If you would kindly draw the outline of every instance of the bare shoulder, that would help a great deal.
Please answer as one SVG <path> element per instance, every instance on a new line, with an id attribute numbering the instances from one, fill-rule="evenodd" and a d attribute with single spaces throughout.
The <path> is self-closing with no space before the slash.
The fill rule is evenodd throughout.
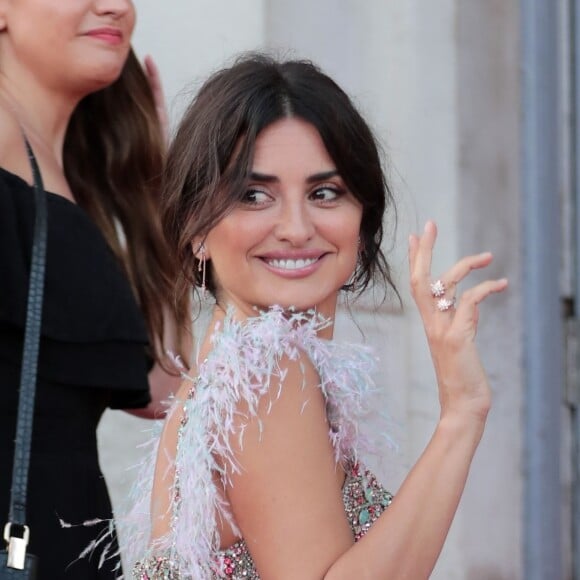
<path id="1" fill-rule="evenodd" d="M 243 439 L 232 438 L 231 442 L 241 471 L 235 474 L 227 491 L 233 514 L 262 577 L 280 577 L 280 569 L 290 578 L 321 577 L 332 561 L 353 542 L 342 505 L 341 490 L 344 474 L 340 466 L 336 464 L 326 414 L 326 401 L 319 386 L 320 380 L 315 367 L 306 354 L 300 353 L 297 358 L 281 357 L 278 372 L 271 377 L 270 388 L 261 398 L 254 413 L 240 404 L 238 421 L 243 424 Z M 301 554 L 305 560 L 296 563 L 296 554 Z"/>
<path id="2" fill-rule="evenodd" d="M 327 430 L 326 406 L 323 394 L 320 388 L 320 378 L 317 370 L 306 353 L 300 351 L 297 356 L 284 355 L 280 357 L 275 370 L 268 379 L 268 388 L 259 399 L 257 406 L 253 409 L 253 402 L 241 399 L 238 404 L 234 434 L 244 429 L 244 436 L 235 446 L 241 453 L 256 445 L 259 452 L 263 451 L 262 443 L 268 434 L 268 446 L 275 444 L 275 437 L 279 435 L 287 442 L 288 438 L 281 432 L 287 430 L 286 436 L 297 428 L 318 425 Z"/>

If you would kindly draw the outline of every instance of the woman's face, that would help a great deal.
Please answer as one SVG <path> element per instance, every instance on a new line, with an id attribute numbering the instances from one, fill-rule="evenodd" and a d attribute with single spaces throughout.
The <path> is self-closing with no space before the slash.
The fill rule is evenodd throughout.
<path id="1" fill-rule="evenodd" d="M 251 315 L 253 306 L 264 308 L 275 304 L 304 310 L 313 307 L 329 317 L 334 315 L 338 292 L 351 275 L 356 265 L 362 210 L 361 204 L 347 189 L 314 126 L 296 118 L 282 119 L 267 127 L 257 138 L 252 170 L 244 199 L 210 231 L 205 241 L 206 252 L 218 291 L 218 299 Z"/>
<path id="2" fill-rule="evenodd" d="M 120 74 L 128 53 L 135 20 L 135 10 L 131 0 L 0 0 L 0 67 L 3 74 L 8 75 L 23 71 L 31 73 L 35 79 L 50 88 L 88 93 L 112 83 Z"/>

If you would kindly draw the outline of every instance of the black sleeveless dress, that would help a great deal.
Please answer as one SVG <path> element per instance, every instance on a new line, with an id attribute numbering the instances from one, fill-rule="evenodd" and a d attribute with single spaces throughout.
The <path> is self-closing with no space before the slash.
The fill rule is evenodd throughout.
<path id="1" fill-rule="evenodd" d="M 116 561 L 109 561 L 99 570 L 99 549 L 92 558 L 75 561 L 84 548 L 95 538 L 96 528 L 79 527 L 64 529 L 59 522 L 80 523 L 97 518 L 111 518 L 111 504 L 97 458 L 96 427 L 105 408 L 136 408 L 146 406 L 150 400 L 147 375 L 150 364 L 146 351 L 148 340 L 145 325 L 125 276 L 99 230 L 83 209 L 61 196 L 48 193 L 48 243 L 44 306 L 29 478 L 27 519 L 31 534 L 29 550 L 38 556 L 40 580 L 70 580 L 113 579 Z M 19 379 L 34 219 L 33 189 L 21 178 L 0 168 L 0 518 L 2 527 L 7 520 L 12 466 Z"/>

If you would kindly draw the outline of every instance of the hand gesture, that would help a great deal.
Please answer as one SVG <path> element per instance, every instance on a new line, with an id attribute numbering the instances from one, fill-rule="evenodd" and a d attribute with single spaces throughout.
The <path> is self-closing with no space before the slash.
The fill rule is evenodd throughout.
<path id="1" fill-rule="evenodd" d="M 157 114 L 165 142 L 167 143 L 169 139 L 169 123 L 167 109 L 159 69 L 151 56 L 147 55 L 144 59 L 144 70 L 153 94 Z"/>
<path id="2" fill-rule="evenodd" d="M 436 224 L 428 221 L 421 236 L 411 235 L 409 239 L 409 263 L 412 294 L 422 318 L 432 357 L 438 382 L 441 416 L 458 415 L 464 418 L 485 420 L 492 399 L 487 378 L 474 342 L 479 318 L 479 304 L 491 294 L 505 290 L 508 283 L 506 279 L 484 281 L 466 290 L 460 297 L 456 297 L 457 284 L 465 278 L 471 270 L 487 267 L 493 258 L 490 252 L 463 257 L 436 281 L 431 276 L 432 253 L 437 235 Z"/>

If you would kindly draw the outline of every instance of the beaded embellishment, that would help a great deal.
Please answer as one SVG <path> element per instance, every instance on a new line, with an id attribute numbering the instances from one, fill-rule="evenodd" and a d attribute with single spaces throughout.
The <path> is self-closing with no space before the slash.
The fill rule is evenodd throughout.
<path id="1" fill-rule="evenodd" d="M 169 557 L 151 557 L 141 562 L 137 562 L 134 567 L 132 576 L 134 580 L 180 580 L 180 574 L 177 568 L 172 562 Z"/>
<path id="2" fill-rule="evenodd" d="M 384 489 L 369 470 L 362 470 L 359 464 L 355 464 L 347 475 L 343 489 L 342 495 L 346 515 L 354 535 L 355 541 L 359 540 L 364 536 L 379 517 L 391 503 L 393 498 L 392 494 Z"/>

